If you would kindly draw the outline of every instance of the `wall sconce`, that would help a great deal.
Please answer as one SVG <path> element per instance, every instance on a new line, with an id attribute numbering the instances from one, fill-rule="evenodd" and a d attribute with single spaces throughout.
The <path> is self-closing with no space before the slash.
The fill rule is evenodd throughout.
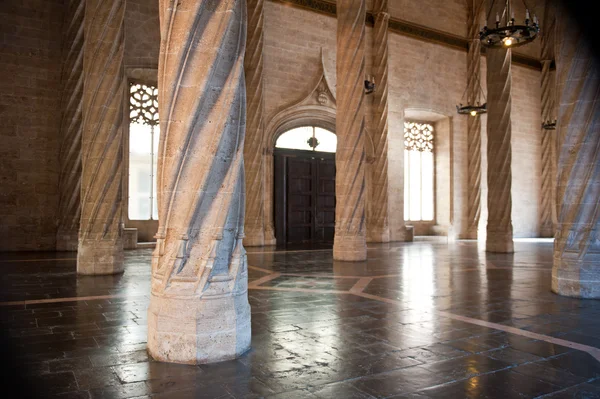
<path id="1" fill-rule="evenodd" d="M 373 76 L 368 76 L 366 80 L 364 81 L 365 89 L 365 94 L 368 94 L 366 95 L 373 93 L 375 90 L 375 81 Z"/>

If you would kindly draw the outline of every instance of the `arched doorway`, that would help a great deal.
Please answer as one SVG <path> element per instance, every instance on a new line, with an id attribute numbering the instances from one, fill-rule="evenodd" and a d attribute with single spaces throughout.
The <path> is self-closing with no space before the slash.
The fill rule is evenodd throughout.
<path id="1" fill-rule="evenodd" d="M 335 229 L 335 154 L 337 143 L 337 136 L 329 130 L 314 126 L 301 126 L 282 133 L 276 140 L 274 152 L 274 211 L 275 233 L 278 245 L 287 247 L 294 246 L 332 246 Z"/>

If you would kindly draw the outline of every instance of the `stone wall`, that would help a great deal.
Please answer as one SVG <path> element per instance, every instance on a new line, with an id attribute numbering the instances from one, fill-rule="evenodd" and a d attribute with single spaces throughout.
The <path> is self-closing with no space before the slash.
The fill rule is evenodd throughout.
<path id="1" fill-rule="evenodd" d="M 160 45 L 159 6 L 158 0 L 127 0 L 126 6 L 125 23 L 125 68 L 157 68 Z"/>
<path id="2" fill-rule="evenodd" d="M 61 83 L 61 30 L 63 18 L 63 0 L 29 0 L 25 1 L 4 1 L 0 2 L 0 84 L 0 139 L 2 143 L 0 150 L 0 251 L 25 250 L 54 250 L 57 221 L 58 201 L 60 105 Z"/>
<path id="3" fill-rule="evenodd" d="M 448 203 L 443 209 L 443 219 L 451 222 L 447 233 L 452 237 L 459 237 L 467 227 L 467 153 L 466 116 L 457 116 L 455 106 L 460 100 L 466 86 L 466 51 L 390 33 L 389 120 L 390 225 L 392 239 L 400 239 L 403 232 L 394 230 L 403 214 L 403 131 L 404 114 L 407 109 L 421 109 L 446 117 L 453 140 L 452 146 L 443 146 L 452 160 L 452 171 L 447 174 L 449 180 L 436 182 L 442 191 L 454 193 L 447 199 L 438 199 L 438 208 L 444 200 Z M 319 72 L 319 48 L 323 48 L 328 79 L 335 85 L 335 42 L 336 22 L 335 18 L 298 8 L 288 7 L 276 2 L 265 2 L 265 98 L 267 125 L 275 113 L 308 95 Z M 513 173 L 513 221 L 515 237 L 537 236 L 539 232 L 538 210 L 540 178 L 539 111 L 540 104 L 539 81 L 540 73 L 532 69 L 513 65 L 513 170 L 532 171 L 528 173 Z M 448 21 L 457 20 L 462 12 L 462 2 L 451 2 L 456 9 L 444 11 Z M 487 210 L 485 176 L 482 180 L 482 223 L 485 228 Z M 483 151 L 482 172 L 485 173 L 485 151 Z M 370 49 L 367 58 L 367 74 L 369 72 Z M 481 130 L 485 133 L 485 116 Z M 438 26 L 433 28 L 444 30 L 451 29 Z M 395 8 L 397 3 L 391 2 L 390 7 Z M 485 55 L 481 61 L 485 69 Z M 372 33 L 368 27 L 367 38 Z M 411 22 L 420 23 L 413 18 Z"/>
<path id="4" fill-rule="evenodd" d="M 56 224 L 60 111 L 60 49 L 63 0 L 32 0 L 25 3 L 13 1 L 0 4 L 1 27 L 3 46 L 0 52 L 0 70 L 4 76 L 12 76 L 0 82 L 0 113 L 3 118 L 0 131 L 3 140 L 0 179 L 3 189 L 0 195 L 0 250 L 53 249 Z M 453 137 L 453 146 L 447 146 L 452 162 L 452 181 L 437 182 L 438 186 L 453 192 L 442 219 L 453 221 L 448 231 L 451 236 L 459 236 L 466 229 L 467 171 L 466 120 L 455 113 L 455 105 L 460 99 L 466 84 L 466 51 L 390 33 L 389 120 L 389 170 L 390 188 L 390 224 L 392 240 L 401 238 L 403 232 L 393 227 L 400 224 L 403 213 L 403 123 L 405 109 L 423 109 L 445 116 Z M 264 67 L 266 124 L 281 110 L 304 98 L 312 89 L 320 73 L 320 53 L 322 48 L 327 79 L 335 90 L 336 19 L 330 16 L 268 0 L 265 5 Z M 513 173 L 513 221 L 515 236 L 537 236 L 539 229 L 540 146 L 539 127 L 539 71 L 513 65 L 513 169 L 529 173 Z M 158 1 L 128 0 L 126 10 L 126 37 L 125 68 L 157 68 L 159 47 Z M 439 7 L 429 7 L 421 2 L 404 0 L 389 2 L 392 17 L 463 37 L 466 32 L 466 9 L 462 1 L 452 0 Z M 539 43 L 518 49 L 519 53 L 536 56 Z M 482 179 L 482 225 L 486 219 L 485 179 Z M 367 73 L 370 73 L 371 49 L 367 46 Z M 371 42 L 371 29 L 367 27 L 367 44 Z M 485 172 L 485 150 L 481 170 Z M 422 9 L 432 9 L 434 13 L 423 13 Z M 484 116 L 482 130 L 486 132 Z"/>

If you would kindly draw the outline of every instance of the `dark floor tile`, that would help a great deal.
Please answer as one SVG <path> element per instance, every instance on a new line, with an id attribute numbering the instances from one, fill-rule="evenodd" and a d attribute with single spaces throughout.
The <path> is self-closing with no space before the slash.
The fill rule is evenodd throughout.
<path id="1" fill-rule="evenodd" d="M 583 383 L 563 390 L 559 392 L 553 393 L 544 397 L 544 399 L 595 399 L 600 398 L 600 386 L 595 385 L 587 383 Z"/>
<path id="2" fill-rule="evenodd" d="M 361 378 L 351 383 L 360 390 L 377 397 L 386 397 L 418 391 L 423 389 L 441 384 L 450 381 L 448 377 L 441 374 L 437 374 L 420 366 L 416 366 L 408 368 Z"/>
<path id="3" fill-rule="evenodd" d="M 108 367 L 104 367 L 100 368 L 93 368 L 81 370 L 77 370 L 73 372 L 76 378 L 80 390 L 87 390 L 109 386 L 117 386 L 122 383 L 112 368 Z"/>
<path id="4" fill-rule="evenodd" d="M 86 369 L 93 367 L 92 363 L 88 356 L 84 357 L 65 359 L 53 360 L 48 362 L 49 370 L 50 372 L 71 371 Z"/>
<path id="5" fill-rule="evenodd" d="M 266 397 L 265 399 L 315 399 L 319 397 L 306 390 L 295 390 L 293 391 L 283 392 L 278 394 Z"/>
<path id="6" fill-rule="evenodd" d="M 504 347 L 506 348 L 497 349 L 482 353 L 484 355 L 490 357 L 494 359 L 503 361 L 512 365 L 515 365 L 542 360 L 542 358 L 538 356 L 525 352 L 519 351 L 510 347 Z"/>
<path id="7" fill-rule="evenodd" d="M 31 383 L 35 384 L 36 389 L 46 394 L 56 394 L 74 391 L 82 388 L 78 384 L 73 373 L 71 372 L 60 372 L 58 373 L 52 373 L 39 375 L 35 379 L 31 379 Z"/>
<path id="8" fill-rule="evenodd" d="M 156 379 L 162 379 L 175 378 L 185 376 L 190 378 L 202 378 L 203 371 L 196 366 L 157 362 L 146 362 L 114 366 L 110 367 L 118 377 L 121 382 L 126 383 L 130 383 Z"/>
<path id="9" fill-rule="evenodd" d="M 547 363 L 553 367 L 559 369 L 569 372 L 571 374 L 588 379 L 596 378 L 600 377 L 600 362 L 589 354 L 582 351 L 574 351 L 569 353 L 548 359 Z"/>
<path id="10" fill-rule="evenodd" d="M 122 399 L 143 396 L 151 393 L 150 389 L 145 382 L 135 382 L 137 383 L 122 384 L 111 386 L 91 389 L 90 392 L 91 399 Z"/>
<path id="11" fill-rule="evenodd" d="M 341 383 L 336 383 L 324 385 L 310 389 L 310 390 L 316 397 L 324 399 L 344 398 L 345 399 L 371 399 L 375 398 L 371 395 L 361 391 L 350 383 L 348 382 L 339 382 Z"/>
<path id="12" fill-rule="evenodd" d="M 448 380 L 454 380 L 466 378 L 481 374 L 495 371 L 510 367 L 509 363 L 481 355 L 470 355 L 464 357 L 442 361 L 434 363 L 425 363 L 422 367 L 438 375 L 442 376 Z"/>
<path id="13" fill-rule="evenodd" d="M 582 383 L 587 381 L 587 379 L 573 374 L 569 372 L 553 367 L 548 361 L 542 361 L 538 362 L 525 364 L 516 367 L 512 369 L 513 371 L 535 379 L 540 379 L 563 388 L 565 388 Z"/>

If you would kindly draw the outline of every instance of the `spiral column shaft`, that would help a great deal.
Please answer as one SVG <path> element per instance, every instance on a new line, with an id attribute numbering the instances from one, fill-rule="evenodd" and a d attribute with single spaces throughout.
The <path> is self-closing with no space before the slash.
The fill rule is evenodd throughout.
<path id="1" fill-rule="evenodd" d="M 556 205 L 556 170 L 557 166 L 556 135 L 556 130 L 546 130 L 541 128 L 541 173 L 540 232 L 541 237 L 554 237 L 557 220 Z M 556 119 L 555 109 L 556 103 L 555 79 L 551 70 L 551 65 L 554 60 L 554 48 L 555 14 L 551 2 L 547 2 L 545 9 L 544 22 L 541 37 L 542 70 L 541 75 L 541 116 L 542 122 L 552 121 Z"/>
<path id="2" fill-rule="evenodd" d="M 246 50 L 244 64 L 246 82 L 247 114 L 246 137 L 244 151 L 244 155 L 246 182 L 246 202 L 245 231 L 244 246 L 261 246 L 265 244 L 264 214 L 264 185 L 265 181 L 264 154 L 264 132 L 263 65 L 263 36 L 264 0 L 248 0 L 248 30 Z"/>
<path id="3" fill-rule="evenodd" d="M 148 313 L 148 351 L 154 358 L 162 361 L 193 364 L 213 362 L 236 358 L 250 347 L 250 309 L 247 297 L 247 259 L 242 242 L 244 235 L 244 169 L 243 160 L 245 125 L 246 95 L 243 64 L 246 39 L 246 0 L 160 0 L 161 46 L 159 69 L 161 132 L 158 168 L 158 187 L 160 191 L 159 226 L 152 264 L 151 298 Z"/>
<path id="4" fill-rule="evenodd" d="M 511 186 L 512 182 L 511 161 L 512 157 L 511 146 L 511 107 L 512 103 L 511 92 L 512 81 L 511 66 L 511 50 L 503 48 L 489 48 L 487 52 L 487 86 L 488 90 L 487 113 L 487 151 L 488 213 L 486 251 L 491 252 L 510 253 L 514 251 L 512 236 L 513 232 L 511 216 L 512 208 Z M 491 2 L 492 8 L 488 22 L 488 26 L 493 26 L 496 12 L 502 13 L 503 3 Z"/>
<path id="5" fill-rule="evenodd" d="M 365 63 L 365 21 L 366 11 L 365 0 L 340 0 L 337 5 L 337 104 L 336 125 L 338 140 L 336 155 L 336 217 L 333 255 L 335 260 L 357 261 L 366 259 L 365 198 L 365 151 L 364 147 L 365 111 L 364 97 Z"/>
<path id="6" fill-rule="evenodd" d="M 81 206 L 82 210 L 79 240 L 77 271 L 81 274 L 113 274 L 123 272 L 122 220 L 122 171 L 123 149 L 122 142 L 124 68 L 123 70 L 125 0 L 86 0 L 85 8 L 84 55 L 83 68 L 84 78 L 83 109 Z"/>
<path id="7" fill-rule="evenodd" d="M 371 175 L 369 190 L 370 194 L 367 219 L 368 223 L 368 236 L 370 242 L 389 242 L 390 236 L 388 221 L 388 90 L 388 37 L 389 17 L 387 0 L 375 0 L 373 13 L 375 18 L 373 32 L 373 69 L 376 89 L 373 95 L 373 129 L 372 136 L 374 153 L 373 154 L 374 160 L 370 169 Z"/>
<path id="8" fill-rule="evenodd" d="M 63 90 L 61 102 L 62 112 L 61 131 L 60 168 L 59 193 L 59 222 L 56 247 L 58 251 L 76 251 L 78 246 L 78 234 L 81 215 L 81 174 L 82 170 L 81 159 L 82 117 L 83 81 L 83 40 L 85 4 L 83 0 L 67 0 L 65 4 L 66 9 L 63 27 L 63 59 L 62 80 Z"/>
<path id="9" fill-rule="evenodd" d="M 477 239 L 481 207 L 481 119 L 479 115 L 473 116 L 469 115 L 467 122 L 468 158 L 467 157 L 468 179 L 468 183 L 467 215 L 468 219 L 467 230 L 464 238 Z M 481 83 L 481 43 L 479 39 L 479 18 L 483 3 L 481 0 L 469 0 L 468 5 L 469 16 L 468 25 L 469 45 L 467 59 L 467 100 L 469 105 L 476 105 L 480 101 Z"/>
<path id="10" fill-rule="evenodd" d="M 557 187 L 557 198 L 559 211 L 557 230 L 554 243 L 554 263 L 552 273 L 552 290 L 560 295 L 583 298 L 600 298 L 600 118 L 600 64 L 579 28 L 577 22 L 569 19 L 566 12 L 557 13 L 556 26 L 556 67 L 557 91 L 559 95 L 558 122 L 559 151 Z"/>

